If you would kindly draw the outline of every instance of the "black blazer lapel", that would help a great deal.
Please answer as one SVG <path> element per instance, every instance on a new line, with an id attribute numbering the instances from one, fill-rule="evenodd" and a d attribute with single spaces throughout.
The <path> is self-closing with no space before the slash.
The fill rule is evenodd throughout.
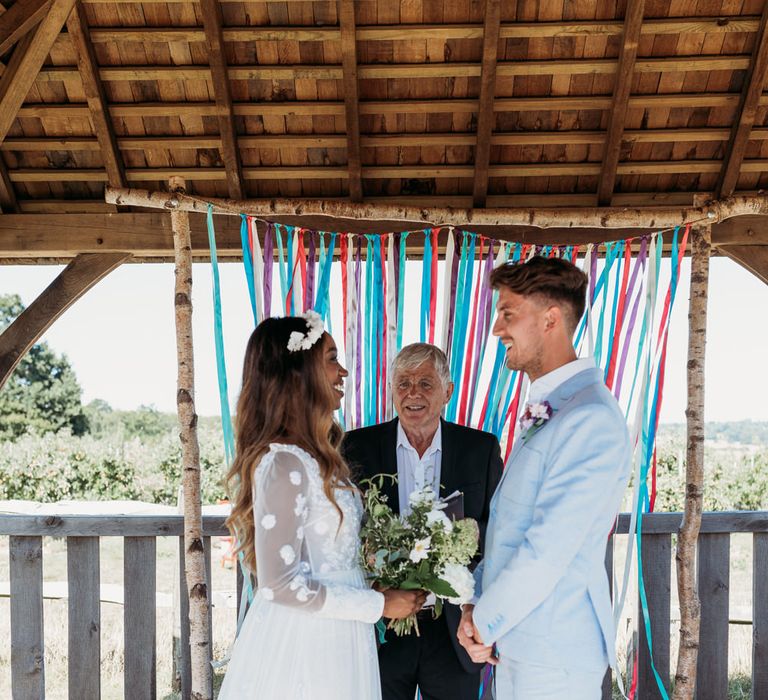
<path id="1" fill-rule="evenodd" d="M 441 446 L 440 481 L 440 491 L 439 496 L 444 497 L 450 495 L 458 488 L 457 460 L 456 456 L 458 451 L 456 443 L 456 436 L 453 425 L 447 422 L 441 418 L 441 431 L 442 435 Z"/>
<path id="2" fill-rule="evenodd" d="M 382 426 L 382 430 L 380 446 L 380 459 L 379 468 L 376 473 L 382 473 L 397 476 L 397 433 L 398 419 L 396 418 Z M 383 493 L 387 496 L 389 505 L 395 513 L 400 514 L 399 494 L 397 484 L 391 479 L 386 479 L 384 483 Z"/>

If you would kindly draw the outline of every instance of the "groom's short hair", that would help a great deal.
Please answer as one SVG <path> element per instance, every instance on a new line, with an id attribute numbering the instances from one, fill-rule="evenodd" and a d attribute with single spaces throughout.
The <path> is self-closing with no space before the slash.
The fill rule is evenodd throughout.
<path id="1" fill-rule="evenodd" d="M 528 261 L 520 264 L 506 263 L 494 269 L 490 278 L 492 288 L 504 287 L 521 296 L 536 296 L 556 304 L 564 308 L 568 314 L 569 324 L 574 331 L 584 312 L 588 279 L 586 274 L 573 264 L 563 259 L 535 256 Z"/>

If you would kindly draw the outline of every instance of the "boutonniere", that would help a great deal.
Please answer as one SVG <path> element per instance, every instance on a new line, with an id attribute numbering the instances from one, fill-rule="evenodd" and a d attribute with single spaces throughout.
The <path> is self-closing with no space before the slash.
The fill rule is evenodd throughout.
<path id="1" fill-rule="evenodd" d="M 528 403 L 523 414 L 520 419 L 520 427 L 524 432 L 522 436 L 523 443 L 528 440 L 542 427 L 550 420 L 555 410 L 548 401 Z"/>

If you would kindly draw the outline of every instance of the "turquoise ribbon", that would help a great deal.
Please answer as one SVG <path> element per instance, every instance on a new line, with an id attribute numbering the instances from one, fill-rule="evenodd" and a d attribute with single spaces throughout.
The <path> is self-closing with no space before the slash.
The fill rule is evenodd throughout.
<path id="1" fill-rule="evenodd" d="M 607 380 L 607 375 L 610 364 L 610 359 L 612 355 L 617 317 L 619 298 L 620 294 L 623 263 L 623 254 L 625 245 L 625 241 L 618 241 L 614 258 L 618 263 L 616 270 L 611 318 L 604 375 L 604 380 Z"/>
<path id="2" fill-rule="evenodd" d="M 368 339 L 367 346 L 365 376 L 364 412 L 365 418 L 364 426 L 372 425 L 375 421 L 374 417 L 375 413 L 374 383 L 375 371 L 374 365 L 375 347 L 373 340 L 373 320 L 372 315 L 374 290 L 373 275 L 373 249 L 371 236 L 366 235 L 366 263 L 365 267 L 366 279 L 366 308 L 369 312 L 365 315 L 366 333 L 364 337 Z"/>
<path id="3" fill-rule="evenodd" d="M 286 311 L 286 304 L 288 292 L 288 280 L 286 270 L 286 264 L 284 247 L 280 224 L 274 224 L 275 240 L 278 253 L 278 267 L 282 299 L 282 303 L 280 313 L 285 315 Z M 288 238 L 290 238 L 290 233 L 286 231 Z"/>
<path id="4" fill-rule="evenodd" d="M 333 262 L 337 234 L 332 232 L 327 252 L 325 247 L 324 234 L 321 234 L 320 241 L 320 281 L 317 290 L 315 305 L 315 310 L 329 325 L 330 317 L 330 288 L 331 270 Z"/>
<path id="5" fill-rule="evenodd" d="M 259 321 L 256 300 L 256 293 L 254 281 L 253 259 L 248 234 L 248 223 L 246 215 L 241 214 L 241 229 L 240 229 L 244 268 L 254 320 L 254 325 L 258 325 Z"/>
<path id="6" fill-rule="evenodd" d="M 228 396 L 228 387 L 224 351 L 221 294 L 220 283 L 213 218 L 213 205 L 209 204 L 207 212 L 207 225 L 212 269 L 214 320 L 214 328 L 215 350 L 221 412 L 221 419 L 224 443 L 225 459 L 227 465 L 231 465 L 234 459 L 235 445 Z"/>
<path id="7" fill-rule="evenodd" d="M 295 303 L 296 291 L 294 287 L 294 263 L 293 240 L 294 227 L 289 227 L 286 232 L 287 256 L 287 271 L 288 289 L 290 289 L 290 315 L 295 316 Z M 288 292 L 286 290 L 286 304 Z"/>
<path id="8" fill-rule="evenodd" d="M 432 250 L 431 235 L 432 229 L 426 229 L 424 232 L 425 236 L 423 260 L 422 265 L 421 300 L 420 317 L 420 342 L 424 343 L 427 341 L 430 318 L 430 300 L 432 292 L 431 283 Z"/>

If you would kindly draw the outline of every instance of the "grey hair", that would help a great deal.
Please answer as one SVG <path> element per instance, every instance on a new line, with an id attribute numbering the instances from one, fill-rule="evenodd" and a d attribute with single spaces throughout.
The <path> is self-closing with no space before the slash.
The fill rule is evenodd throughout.
<path id="1" fill-rule="evenodd" d="M 444 352 L 437 346 L 426 343 L 413 343 L 402 348 L 393 362 L 391 375 L 393 379 L 399 371 L 415 369 L 428 361 L 432 363 L 445 389 L 452 382 L 448 360 Z"/>

